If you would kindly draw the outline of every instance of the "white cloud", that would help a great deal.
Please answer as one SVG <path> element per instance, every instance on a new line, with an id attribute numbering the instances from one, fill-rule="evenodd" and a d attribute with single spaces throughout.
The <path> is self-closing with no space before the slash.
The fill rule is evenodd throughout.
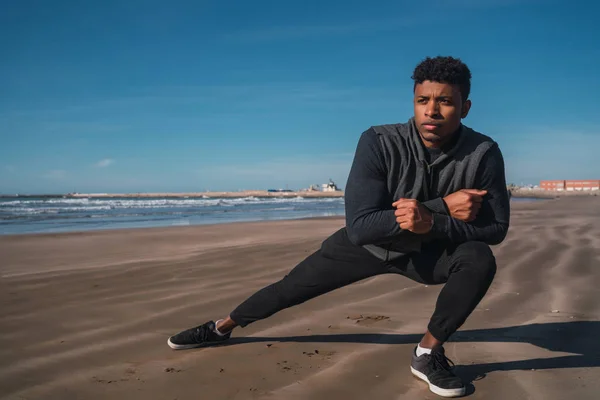
<path id="1" fill-rule="evenodd" d="M 67 173 L 65 170 L 49 170 L 51 171 L 47 171 L 43 176 L 48 179 L 56 179 L 58 180 L 63 179 L 66 177 Z"/>
<path id="2" fill-rule="evenodd" d="M 111 159 L 105 159 L 101 160 L 95 164 L 95 167 L 100 168 L 105 168 L 113 164 L 114 164 L 115 160 Z"/>

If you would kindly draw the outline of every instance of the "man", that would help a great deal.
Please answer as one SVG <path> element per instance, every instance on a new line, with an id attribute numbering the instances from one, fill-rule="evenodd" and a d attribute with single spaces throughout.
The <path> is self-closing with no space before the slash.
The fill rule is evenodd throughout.
<path id="1" fill-rule="evenodd" d="M 464 322 L 486 293 L 495 275 L 496 263 L 489 246 L 504 241 L 509 225 L 509 201 L 506 188 L 503 157 L 496 143 L 490 138 L 462 125 L 461 120 L 468 115 L 471 105 L 469 98 L 471 73 L 466 65 L 452 57 L 425 58 L 414 70 L 414 117 L 404 124 L 374 126 L 363 133 L 358 143 L 345 192 L 346 225 L 323 242 L 321 248 L 304 260 L 281 280 L 260 290 L 241 304 L 226 318 L 183 331 L 168 340 L 169 346 L 177 350 L 220 343 L 229 338 L 233 329 L 266 318 L 279 311 L 341 287 L 378 274 L 397 273 L 424 284 L 444 284 L 425 334 L 413 352 L 411 370 L 414 375 L 428 383 L 431 391 L 445 397 L 463 396 L 466 387 L 453 372 L 442 345 Z"/>

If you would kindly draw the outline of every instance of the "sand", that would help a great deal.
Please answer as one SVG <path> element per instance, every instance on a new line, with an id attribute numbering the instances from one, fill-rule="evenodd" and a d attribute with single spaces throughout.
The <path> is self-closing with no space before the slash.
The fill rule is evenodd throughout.
<path id="1" fill-rule="evenodd" d="M 255 290 L 276 280 L 320 245 L 321 241 L 344 224 L 340 218 L 258 223 L 0 237 L 0 399 L 365 399 L 437 399 L 409 371 L 410 353 L 424 330 L 441 286 L 423 286 L 397 275 L 377 276 L 328 294 L 234 332 L 229 346 L 174 352 L 165 343 L 170 334 L 226 314 Z M 458 365 L 457 373 L 470 383 L 468 395 L 475 399 L 597 399 L 600 388 L 600 197 L 589 197 L 514 204 L 511 230 L 505 242 L 494 248 L 499 266 L 495 282 L 472 316 L 446 346 L 448 356 Z"/>

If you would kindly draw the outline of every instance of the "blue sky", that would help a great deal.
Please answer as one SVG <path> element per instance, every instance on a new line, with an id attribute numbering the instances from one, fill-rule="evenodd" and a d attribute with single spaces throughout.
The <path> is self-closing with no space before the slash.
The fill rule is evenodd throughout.
<path id="1" fill-rule="evenodd" d="M 236 2 L 214 1 L 54 1 L 2 0 L 0 8 L 0 193 L 193 191 L 283 188 L 299 188 L 333 179 L 344 187 L 359 134 L 373 124 L 405 122 L 412 114 L 412 70 L 425 56 L 452 55 L 465 61 L 472 70 L 472 112 L 463 123 L 498 140 L 505 157 L 508 182 L 536 183 L 541 179 L 600 179 L 600 115 L 598 108 L 600 51 L 597 1 L 520 0 L 383 1 L 370 4 L 364 1 L 268 1 Z"/>

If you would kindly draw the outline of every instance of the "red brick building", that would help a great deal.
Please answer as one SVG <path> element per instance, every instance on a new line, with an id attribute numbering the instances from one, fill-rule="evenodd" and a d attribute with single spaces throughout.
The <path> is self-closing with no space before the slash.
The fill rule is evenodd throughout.
<path id="1" fill-rule="evenodd" d="M 600 180 L 550 180 L 546 181 L 540 181 L 540 187 L 545 190 L 562 191 L 581 191 L 600 190 Z"/>
<path id="2" fill-rule="evenodd" d="M 556 190 L 561 191 L 565 189 L 565 180 L 548 180 L 546 181 L 541 181 L 540 183 L 540 187 L 545 190 Z"/>

